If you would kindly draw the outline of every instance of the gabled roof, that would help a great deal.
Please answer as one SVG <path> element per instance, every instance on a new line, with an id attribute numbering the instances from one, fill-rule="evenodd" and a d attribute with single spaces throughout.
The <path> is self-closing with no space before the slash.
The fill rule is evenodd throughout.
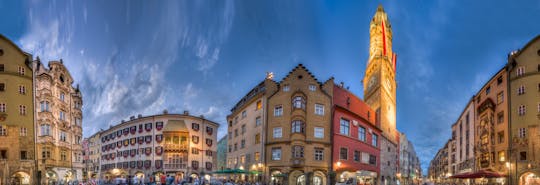
<path id="1" fill-rule="evenodd" d="M 312 78 L 320 85 L 322 85 L 322 84 L 308 69 L 301 63 L 299 64 L 288 73 L 280 82 L 280 83 L 287 79 L 292 74 L 298 70 L 303 70 L 307 72 L 310 76 Z"/>

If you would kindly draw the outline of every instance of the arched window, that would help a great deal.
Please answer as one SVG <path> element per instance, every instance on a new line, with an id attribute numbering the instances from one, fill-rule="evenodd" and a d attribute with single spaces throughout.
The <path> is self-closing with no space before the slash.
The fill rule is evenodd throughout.
<path id="1" fill-rule="evenodd" d="M 304 122 L 300 120 L 296 120 L 294 121 L 293 121 L 291 126 L 292 130 L 291 132 L 294 133 L 304 133 Z"/>
<path id="2" fill-rule="evenodd" d="M 301 96 L 297 96 L 293 98 L 293 108 L 301 109 L 305 109 L 305 99 Z"/>

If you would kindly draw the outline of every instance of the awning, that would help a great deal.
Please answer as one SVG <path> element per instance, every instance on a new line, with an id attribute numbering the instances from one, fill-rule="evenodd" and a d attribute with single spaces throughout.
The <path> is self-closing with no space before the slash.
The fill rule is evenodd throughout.
<path id="1" fill-rule="evenodd" d="M 487 170 L 479 170 L 481 171 L 474 172 L 470 172 L 459 174 L 454 175 L 449 178 L 453 178 L 468 179 L 483 178 L 496 178 L 505 177 L 505 175 L 503 174 L 499 174 L 499 173 Z"/>

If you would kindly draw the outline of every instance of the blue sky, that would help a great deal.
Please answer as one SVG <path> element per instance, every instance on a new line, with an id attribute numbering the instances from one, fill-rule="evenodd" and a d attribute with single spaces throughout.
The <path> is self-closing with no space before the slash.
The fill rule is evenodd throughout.
<path id="1" fill-rule="evenodd" d="M 369 24 L 378 4 L 383 4 L 393 28 L 393 49 L 398 55 L 397 127 L 413 142 L 425 170 L 433 156 L 449 137 L 451 124 L 455 121 L 471 96 L 496 72 L 505 64 L 508 53 L 521 47 L 540 32 L 540 1 L 430 1 L 422 0 L 398 1 L 160 1 L 150 5 L 148 1 L 0 1 L 0 32 L 29 52 L 45 61 L 63 59 L 84 94 L 84 135 L 89 136 L 98 130 L 138 114 L 146 115 L 160 113 L 164 109 L 179 113 L 186 109 L 196 115 L 202 114 L 212 120 L 223 123 L 232 106 L 271 70 L 279 80 L 298 63 L 302 63 L 322 81 L 334 76 L 337 82 L 343 81 L 355 93 L 362 97 L 362 79 L 368 56 Z M 225 134 L 226 126 L 219 128 L 219 137 Z"/>

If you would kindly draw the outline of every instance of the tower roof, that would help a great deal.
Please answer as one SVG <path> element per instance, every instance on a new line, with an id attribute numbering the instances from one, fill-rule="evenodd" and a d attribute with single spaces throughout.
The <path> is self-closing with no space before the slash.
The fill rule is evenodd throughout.
<path id="1" fill-rule="evenodd" d="M 384 21 L 387 27 L 389 27 L 390 24 L 387 17 L 387 13 L 385 12 L 383 7 L 382 4 L 379 4 L 377 9 L 373 17 L 372 22 L 373 23 L 377 25 L 382 23 L 380 22 L 384 20 Z"/>

